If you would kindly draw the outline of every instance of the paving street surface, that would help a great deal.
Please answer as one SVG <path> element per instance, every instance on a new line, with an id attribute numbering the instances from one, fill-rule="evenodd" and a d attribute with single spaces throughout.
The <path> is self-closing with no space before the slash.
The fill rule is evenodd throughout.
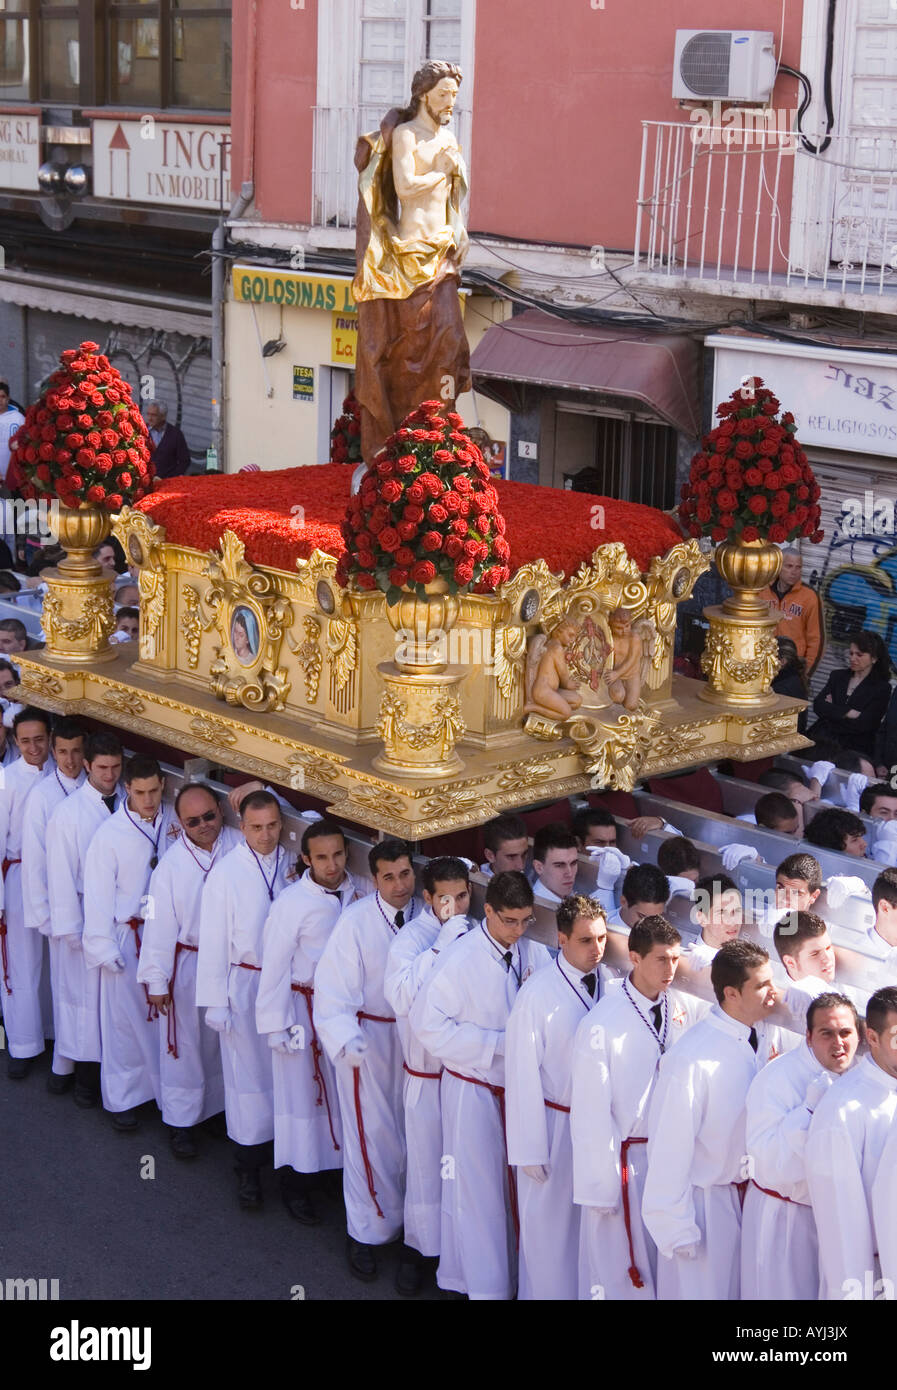
<path id="1" fill-rule="evenodd" d="M 346 1269 L 344 1215 L 341 1200 L 316 1194 L 322 1226 L 307 1229 L 290 1217 L 280 1200 L 279 1181 L 270 1167 L 261 1172 L 266 1204 L 260 1212 L 241 1212 L 238 1207 L 229 1141 L 200 1131 L 200 1154 L 194 1161 L 177 1161 L 170 1152 L 167 1130 L 155 1105 L 142 1106 L 140 1130 L 133 1134 L 116 1133 L 103 1110 L 78 1110 L 70 1094 L 55 1097 L 46 1092 L 49 1052 L 35 1062 L 25 1081 L 7 1080 L 5 1050 L 0 1055 L 0 1281 L 13 1278 L 58 1279 L 60 1300 L 295 1300 L 300 1285 L 307 1300 L 401 1300 L 392 1287 L 399 1246 L 381 1251 L 379 1281 L 368 1286 L 352 1278 Z M 431 1281 L 416 1299 L 444 1299 Z M 155 1177 L 140 1178 L 148 1157 L 155 1160 Z"/>

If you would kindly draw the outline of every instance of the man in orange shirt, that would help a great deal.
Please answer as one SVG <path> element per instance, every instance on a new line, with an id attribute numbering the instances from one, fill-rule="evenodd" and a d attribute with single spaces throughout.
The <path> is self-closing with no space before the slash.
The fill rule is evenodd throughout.
<path id="1" fill-rule="evenodd" d="M 818 663 L 823 647 L 823 638 L 819 598 L 815 591 L 802 583 L 802 564 L 799 552 L 793 549 L 784 550 L 780 574 L 774 583 L 761 591 L 760 597 L 769 602 L 771 615 L 781 615 L 775 635 L 789 638 L 794 641 L 800 658 L 805 662 L 808 677 Z"/>

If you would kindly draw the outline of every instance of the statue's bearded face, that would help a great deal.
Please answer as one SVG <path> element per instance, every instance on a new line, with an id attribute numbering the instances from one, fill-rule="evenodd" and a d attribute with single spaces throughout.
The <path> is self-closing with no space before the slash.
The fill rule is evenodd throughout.
<path id="1" fill-rule="evenodd" d="M 454 106 L 458 91 L 458 85 L 454 79 L 447 77 L 442 79 L 422 97 L 427 110 L 434 121 L 440 125 L 447 125 L 451 120 Z"/>

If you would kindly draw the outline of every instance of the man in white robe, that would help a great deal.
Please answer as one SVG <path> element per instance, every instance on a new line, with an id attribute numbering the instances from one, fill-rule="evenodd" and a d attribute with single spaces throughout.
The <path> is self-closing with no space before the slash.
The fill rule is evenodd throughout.
<path id="1" fill-rule="evenodd" d="M 650 1300 L 655 1298 L 657 1250 L 643 1223 L 641 1205 L 646 1169 L 647 1116 L 661 1058 L 709 1008 L 703 1001 L 671 989 L 681 954 L 681 935 L 664 917 L 656 915 L 643 918 L 630 929 L 628 946 L 631 970 L 625 981 L 610 988 L 578 1026 L 572 1050 L 571 1126 L 574 1202 L 581 1210 L 578 1282 L 580 1300 Z"/>
<path id="2" fill-rule="evenodd" d="M 304 1225 L 319 1225 L 321 1218 L 310 1195 L 319 1174 L 341 1169 L 342 1141 L 336 1082 L 331 1063 L 323 1051 L 313 1021 L 314 980 L 316 968 L 330 934 L 343 909 L 363 895 L 363 888 L 346 870 L 347 848 L 344 832 L 337 823 L 318 818 L 304 832 L 301 845 L 303 876 L 283 890 L 270 908 L 264 928 L 261 971 L 256 1006 L 257 1029 L 267 1040 L 273 1067 L 274 1165 L 280 1176 L 282 1199 L 291 1216 Z"/>
<path id="3" fill-rule="evenodd" d="M 873 1298 L 880 1271 L 871 1214 L 871 1196 L 884 1150 L 897 1116 L 897 986 L 889 986 L 875 992 L 867 1001 L 865 1030 L 868 1053 L 847 1074 L 837 1080 L 817 1104 L 810 1126 L 805 1151 L 806 1176 L 818 1233 L 822 1299 L 835 1301 Z"/>
<path id="4" fill-rule="evenodd" d="M 532 886 L 537 897 L 557 908 L 563 899 L 575 891 L 575 883 L 579 870 L 579 849 L 576 836 L 568 826 L 559 822 L 543 826 L 537 830 L 533 840 L 533 867 L 535 874 Z"/>
<path id="5" fill-rule="evenodd" d="M 196 977 L 202 891 L 210 871 L 241 839 L 240 832 L 223 823 L 222 808 L 215 793 L 205 786 L 187 783 L 179 790 L 173 807 L 183 832 L 152 873 L 147 894 L 153 910 L 146 913 L 137 979 L 147 990 L 150 1004 L 158 1008 L 164 1020 L 158 1031 L 162 1120 L 170 1129 L 170 1145 L 175 1158 L 186 1160 L 197 1156 L 195 1126 L 224 1110 L 224 1087 L 219 1042 L 212 1029 L 205 1028 L 196 1000 Z"/>
<path id="6" fill-rule="evenodd" d="M 94 1108 L 100 1100 L 100 971 L 88 968 L 83 951 L 84 908 L 83 903 L 84 866 L 87 850 L 93 835 L 123 803 L 124 789 L 119 787 L 123 762 L 122 749 L 117 737 L 104 731 L 88 736 L 85 752 L 86 781 L 54 809 L 47 830 L 47 843 L 53 848 L 47 859 L 51 960 L 55 954 L 56 967 L 53 999 L 57 1050 L 74 1061 L 74 1102 L 81 1108 Z"/>
<path id="7" fill-rule="evenodd" d="M 529 850 L 529 839 L 526 824 L 520 817 L 509 814 L 497 817 L 483 826 L 484 862 L 480 867 L 481 873 L 488 878 L 499 872 L 519 871 L 526 875 Z"/>
<path id="8" fill-rule="evenodd" d="M 384 993 L 384 977 L 391 941 L 417 913 L 421 901 L 414 898 L 415 880 L 410 850 L 403 840 L 386 839 L 371 847 L 369 865 L 376 892 L 349 905 L 341 914 L 322 953 L 315 976 L 314 1024 L 336 1072 L 343 1136 L 343 1181 L 347 1220 L 347 1259 L 351 1274 L 365 1283 L 377 1279 L 376 1247 L 396 1240 L 403 1227 L 406 1156 L 405 1152 L 402 1054 L 395 1019 Z M 410 1278 L 416 1255 L 403 1249 L 399 1275 Z"/>
<path id="9" fill-rule="evenodd" d="M 890 868 L 883 871 L 876 879 L 872 888 L 872 903 L 875 913 L 875 923 L 867 930 L 868 952 L 881 962 L 887 979 L 897 979 L 897 868 Z"/>
<path id="10" fill-rule="evenodd" d="M 785 911 L 773 928 L 774 945 L 790 982 L 782 991 L 782 1002 L 797 1030 L 804 1031 L 808 1006 L 816 997 L 832 990 L 836 972 L 836 956 L 826 923 L 811 911 Z"/>
<path id="11" fill-rule="evenodd" d="M 20 757 L 2 770 L 0 786 L 0 850 L 3 856 L 0 871 L 0 994 L 8 1050 L 7 1074 L 13 1081 L 26 1078 L 33 1058 L 43 1053 L 45 1038 L 52 1035 L 50 990 L 41 988 L 45 946 L 41 933 L 29 930 L 25 923 L 21 873 L 23 818 L 27 800 L 41 780 L 54 772 L 49 748 L 50 718 L 43 710 L 27 707 L 16 714 L 13 726 Z"/>
<path id="12" fill-rule="evenodd" d="M 281 809 L 274 794 L 260 789 L 244 797 L 239 808 L 243 840 L 210 871 L 202 894 L 196 982 L 196 1006 L 206 1008 L 205 1023 L 219 1034 L 224 1084 L 227 1132 L 235 1147 L 235 1171 L 238 1178 L 238 1204 L 242 1210 L 257 1210 L 263 1202 L 259 1168 L 270 1159 L 274 1128 L 272 1054 L 266 1037 L 260 1036 L 256 1024 L 256 1006 L 262 962 L 263 929 L 272 905 L 289 881 L 290 857 L 280 844 L 283 827 Z"/>
<path id="13" fill-rule="evenodd" d="M 172 807 L 163 804 L 164 776 L 156 760 L 139 754 L 128 761 L 124 777 L 127 799 L 93 834 L 84 861 L 84 926 L 82 942 L 86 966 L 100 972 L 101 1088 L 104 1108 L 111 1113 L 114 1128 L 128 1132 L 138 1127 L 137 1107 L 160 1096 L 159 1075 L 158 1010 L 149 1005 L 147 993 L 137 980 L 141 930 L 151 906 L 147 895 L 151 872 L 179 833 Z"/>
<path id="14" fill-rule="evenodd" d="M 557 1300 L 567 1302 L 576 1298 L 580 1215 L 573 1201 L 573 1175 L 570 1124 L 572 1046 L 577 1027 L 615 978 L 600 965 L 607 942 L 606 915 L 600 901 L 580 895 L 570 895 L 556 911 L 560 950 L 551 968 L 537 971 L 520 989 L 506 1024 L 505 1061 L 508 1159 L 516 1168 L 520 1231 L 518 1299 L 525 1300 Z"/>
<path id="15" fill-rule="evenodd" d="M 441 1158 L 443 1153 L 440 1090 L 442 1066 L 418 1041 L 408 1025 L 408 1014 L 420 989 L 452 943 L 467 932 L 471 927 L 469 871 L 465 862 L 452 856 L 432 859 L 423 872 L 424 909 L 398 933 L 391 943 L 385 972 L 384 995 L 395 1013 L 404 1060 L 404 1107 L 407 1162 L 404 1213 L 405 1245 L 426 1260 L 438 1259 L 442 1200 Z M 407 1294 L 417 1292 L 423 1279 L 420 1265 L 398 1291 Z"/>
<path id="16" fill-rule="evenodd" d="M 665 874 L 653 864 L 647 863 L 631 864 L 625 874 L 620 890 L 620 907 L 608 914 L 608 928 L 613 931 L 625 932 L 645 917 L 662 915 L 670 896 L 670 884 Z"/>
<path id="17" fill-rule="evenodd" d="M 719 948 L 710 967 L 711 981 L 717 1003 L 662 1060 L 648 1116 L 648 1166 L 642 1205 L 643 1220 L 658 1249 L 657 1296 L 661 1299 L 738 1300 L 740 1286 L 741 1207 L 748 1170 L 745 1151 L 745 1100 L 750 1085 L 759 1069 L 783 1050 L 780 1030 L 765 1021 L 777 1000 L 768 953 L 753 942 L 734 940 Z"/>
<path id="18" fill-rule="evenodd" d="M 720 948 L 727 942 L 737 939 L 743 925 L 743 907 L 741 895 L 735 882 L 727 874 L 716 873 L 697 880 L 694 888 L 691 920 L 700 933 L 696 940 L 688 943 L 683 947 L 680 975 L 680 981 L 688 980 L 699 986 L 709 984 L 711 964 Z"/>
<path id="19" fill-rule="evenodd" d="M 881 1156 L 877 1173 L 872 1185 L 871 1200 L 873 1227 L 881 1273 L 881 1288 L 873 1291 L 873 1296 L 893 1300 L 897 1299 L 897 1123 L 892 1123 Z"/>
<path id="20" fill-rule="evenodd" d="M 547 948 L 523 936 L 532 921 L 533 892 L 523 875 L 512 873 L 494 875 L 486 890 L 485 920 L 451 946 L 418 995 L 409 1014 L 410 1027 L 424 1047 L 443 1064 L 441 1092 L 444 1153 L 442 1169 L 443 1195 L 438 1286 L 468 1295 L 470 1299 L 508 1300 L 514 1297 L 516 1282 L 516 1182 L 509 1166 L 505 1128 L 505 1049 L 507 1021 L 521 985 L 538 970 L 552 964 Z"/>
<path id="21" fill-rule="evenodd" d="M 55 1045 L 51 1071 L 47 1080 L 47 1089 L 53 1094 L 65 1094 L 74 1084 L 74 1060 L 63 1054 L 60 1048 L 56 1009 L 57 984 L 59 971 L 59 939 L 51 937 L 49 897 L 47 879 L 47 827 L 53 811 L 86 780 L 84 761 L 86 731 L 80 721 L 64 718 L 56 721 L 50 736 L 50 749 L 54 764 L 53 775 L 41 778 L 25 802 L 22 826 L 22 889 L 25 927 L 40 934 L 47 942 L 53 1008 Z"/>
<path id="22" fill-rule="evenodd" d="M 746 1150 L 751 1163 L 751 1180 L 745 1196 L 742 1223 L 741 1299 L 784 1302 L 819 1298 L 818 1241 L 805 1173 L 804 1154 L 813 1110 L 835 1080 L 852 1066 L 859 1042 L 857 1012 L 849 998 L 828 991 L 813 998 L 806 1013 L 806 1042 L 777 1058 L 758 1073 L 748 1092 L 746 1107 Z"/>

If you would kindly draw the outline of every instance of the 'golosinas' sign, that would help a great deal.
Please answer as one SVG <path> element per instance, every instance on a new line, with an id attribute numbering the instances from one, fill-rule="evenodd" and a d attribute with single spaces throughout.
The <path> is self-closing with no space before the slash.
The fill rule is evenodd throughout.
<path id="1" fill-rule="evenodd" d="M 226 126 L 173 122 L 149 115 L 133 121 L 97 119 L 93 121 L 93 180 L 95 197 L 185 207 L 218 209 L 229 197 L 229 176 L 230 131 Z"/>
<path id="2" fill-rule="evenodd" d="M 782 409 L 793 412 L 801 444 L 897 457 L 897 365 L 893 356 L 874 352 L 867 353 L 713 334 L 704 343 L 714 349 L 714 401 L 720 401 L 740 387 L 748 391 L 750 378 L 760 378 L 781 402 Z"/>

